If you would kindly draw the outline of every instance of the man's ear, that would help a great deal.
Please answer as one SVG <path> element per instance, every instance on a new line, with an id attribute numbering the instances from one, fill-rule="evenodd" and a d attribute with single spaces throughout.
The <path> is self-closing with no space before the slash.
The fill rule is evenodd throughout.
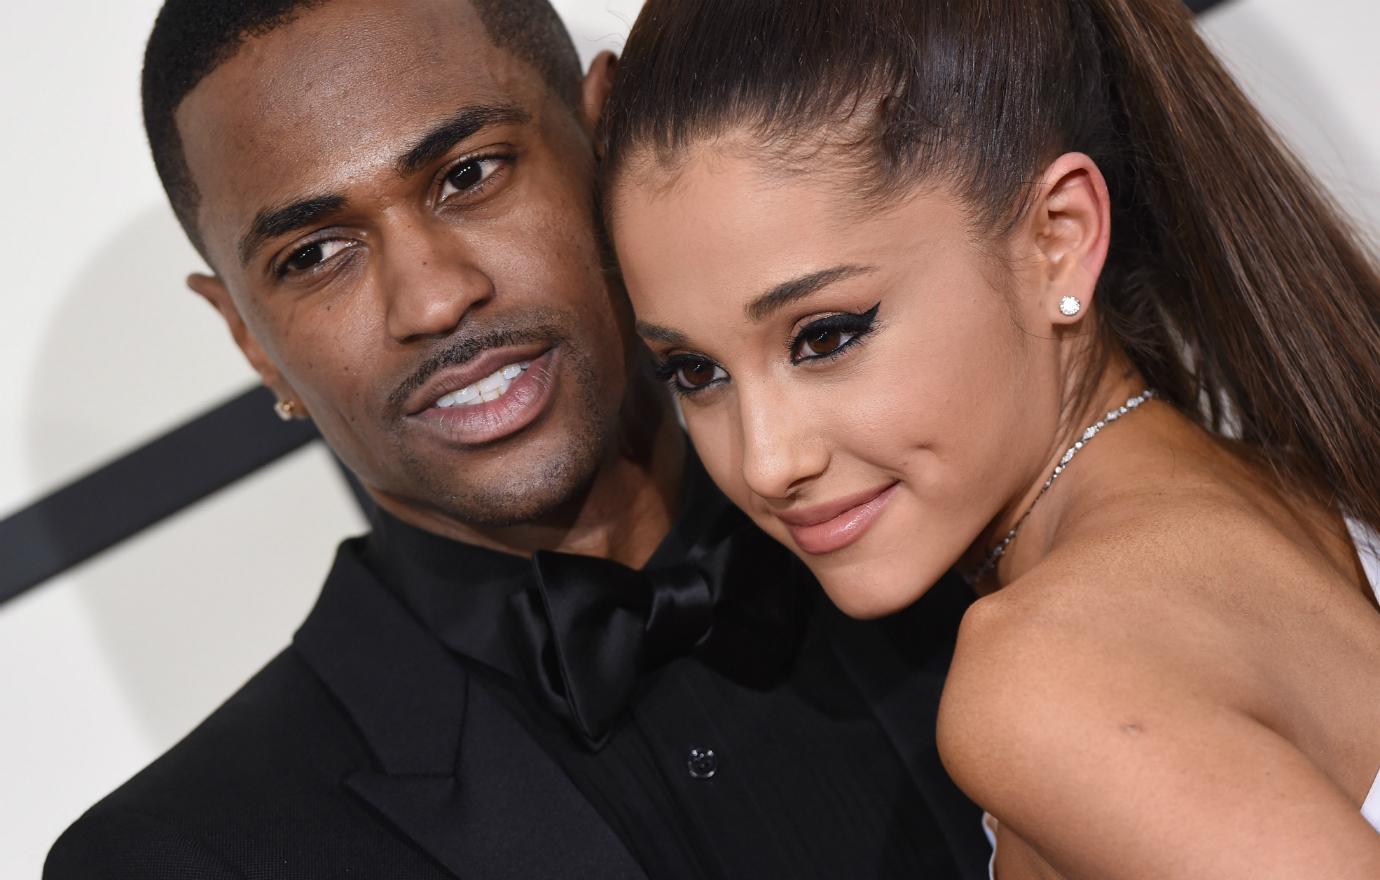
<path id="1" fill-rule="evenodd" d="M 618 65 L 617 56 L 608 50 L 598 54 L 593 60 L 582 82 L 581 93 L 581 116 L 587 133 L 593 138 L 597 133 L 600 120 L 612 88 Z"/>
<path id="2" fill-rule="evenodd" d="M 259 375 L 264 385 L 274 392 L 280 403 L 288 405 L 279 412 L 289 413 L 295 417 L 307 417 L 305 406 L 248 328 L 223 281 L 216 276 L 194 273 L 186 279 L 187 286 L 215 308 L 227 325 L 236 343 L 253 368 Z"/>
<path id="3" fill-rule="evenodd" d="M 1106 262 L 1111 233 L 1111 205 L 1107 184 L 1097 164 L 1086 154 L 1070 153 L 1059 157 L 1044 171 L 1029 216 L 1028 231 L 1041 262 L 1042 282 L 1039 303 L 1033 304 L 1041 317 L 1057 325 L 1073 325 L 1085 320 L 1093 303 L 1098 279 Z"/>

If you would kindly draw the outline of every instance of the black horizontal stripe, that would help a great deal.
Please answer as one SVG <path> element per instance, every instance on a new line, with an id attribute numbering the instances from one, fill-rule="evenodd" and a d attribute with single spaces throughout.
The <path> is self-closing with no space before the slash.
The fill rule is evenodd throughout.
<path id="1" fill-rule="evenodd" d="M 1195 13 L 1202 13 L 1214 7 L 1224 4 L 1225 0 L 1185 0 L 1187 6 Z"/>
<path id="2" fill-rule="evenodd" d="M 272 393 L 256 387 L 0 521 L 0 604 L 90 558 L 303 446 L 318 436 L 310 422 L 283 423 L 274 415 Z"/>

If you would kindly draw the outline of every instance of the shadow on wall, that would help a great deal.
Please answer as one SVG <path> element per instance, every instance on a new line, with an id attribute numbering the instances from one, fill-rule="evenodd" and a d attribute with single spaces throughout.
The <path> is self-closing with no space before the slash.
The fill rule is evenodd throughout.
<path id="1" fill-rule="evenodd" d="M 201 504 L 66 575 L 66 586 L 78 592 L 100 649 L 134 719 L 154 747 L 170 745 L 286 643 L 313 600 L 339 538 L 361 528 L 361 521 L 323 449 L 302 453 Z M 30 467 L 36 484 L 52 485 L 147 439 L 253 381 L 218 317 L 181 287 L 182 269 L 201 266 L 167 208 L 160 206 L 140 213 L 91 258 L 63 299 L 47 332 L 24 410 Z"/>

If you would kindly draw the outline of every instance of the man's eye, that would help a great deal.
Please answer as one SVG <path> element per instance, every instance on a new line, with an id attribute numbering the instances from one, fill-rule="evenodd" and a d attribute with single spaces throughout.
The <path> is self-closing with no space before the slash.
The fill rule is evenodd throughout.
<path id="1" fill-rule="evenodd" d="M 440 197 L 442 201 L 457 193 L 473 192 L 483 187 L 501 166 L 503 159 L 495 157 L 478 158 L 462 162 L 450 171 L 445 178 Z"/>
<path id="2" fill-rule="evenodd" d="M 279 274 L 284 275 L 308 271 L 332 258 L 350 246 L 349 242 L 342 240 L 325 240 L 311 243 L 296 250 L 280 265 Z"/>

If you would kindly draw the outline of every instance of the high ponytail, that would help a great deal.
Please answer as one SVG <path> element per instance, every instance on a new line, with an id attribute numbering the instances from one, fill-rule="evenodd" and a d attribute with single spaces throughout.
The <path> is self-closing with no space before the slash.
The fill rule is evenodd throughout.
<path id="1" fill-rule="evenodd" d="M 1021 216 L 1037 173 L 1062 152 L 1085 151 L 1100 165 L 1112 192 L 1113 244 L 1098 290 L 1099 358 L 1121 349 L 1163 398 L 1209 429 L 1233 438 L 1290 484 L 1380 529 L 1380 278 L 1366 248 L 1271 130 L 1204 43 L 1178 0 L 648 0 L 628 42 L 603 127 L 605 194 L 632 161 L 673 162 L 689 143 L 742 127 L 777 147 L 783 162 L 799 147 L 865 149 L 871 161 L 857 164 L 863 198 L 895 199 L 923 180 L 941 180 L 966 197 L 975 225 L 1000 235 Z"/>
<path id="2" fill-rule="evenodd" d="M 1130 163 L 1127 180 L 1111 181 L 1122 219 L 1138 228 L 1139 259 L 1113 260 L 1100 295 L 1105 328 L 1141 371 L 1183 411 L 1199 415 L 1209 427 L 1238 437 L 1293 483 L 1328 494 L 1339 507 L 1376 527 L 1380 521 L 1380 277 L 1366 250 L 1310 176 L 1301 168 L 1193 29 L 1183 5 L 1169 0 L 1074 0 L 1089 6 L 1102 48 L 1102 63 L 1115 87 L 1114 103 Z M 1149 264 L 1155 272 L 1139 284 L 1134 274 Z"/>

